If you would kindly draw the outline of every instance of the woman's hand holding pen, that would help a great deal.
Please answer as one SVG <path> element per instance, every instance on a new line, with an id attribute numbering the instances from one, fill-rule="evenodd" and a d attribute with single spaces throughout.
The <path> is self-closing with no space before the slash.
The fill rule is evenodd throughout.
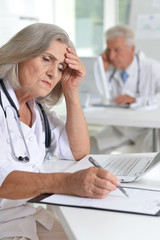
<path id="1" fill-rule="evenodd" d="M 103 169 L 100 169 L 96 167 L 92 167 L 87 169 L 78 171 L 67 176 L 67 187 L 69 191 L 69 193 L 67 194 L 75 195 L 83 197 L 98 198 L 105 198 L 111 191 L 115 190 L 118 185 L 120 185 L 118 178 L 108 171 Z"/>

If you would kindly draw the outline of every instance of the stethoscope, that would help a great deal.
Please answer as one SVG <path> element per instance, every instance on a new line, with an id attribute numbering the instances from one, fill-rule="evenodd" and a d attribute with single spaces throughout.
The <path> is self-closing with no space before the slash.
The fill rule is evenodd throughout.
<path id="1" fill-rule="evenodd" d="M 135 54 L 135 55 L 137 62 L 137 83 L 136 88 L 136 92 L 138 95 L 140 91 L 139 87 L 140 83 L 140 66 L 139 53 Z M 110 90 L 111 92 L 111 82 L 114 77 L 115 73 L 116 73 L 117 69 L 114 69 L 109 78 Z"/>
<path id="2" fill-rule="evenodd" d="M 4 109 L 2 102 L 1 93 L 0 96 L 0 104 L 4 112 L 5 117 L 6 121 L 7 129 L 9 137 L 12 153 L 13 156 L 16 161 L 19 161 L 25 163 L 30 161 L 30 155 L 26 142 L 22 129 L 20 119 L 19 121 L 20 115 L 16 106 L 8 92 L 4 83 L 2 79 L 0 79 L 0 84 L 4 93 L 8 100 L 11 105 L 12 106 L 8 106 Z M 23 157 L 24 156 L 16 156 L 16 155 L 12 139 L 11 134 L 9 128 L 9 124 L 7 118 L 7 112 L 8 108 L 11 109 L 14 115 L 17 125 L 25 146 L 27 155 Z M 39 103 L 37 103 L 41 111 L 43 117 L 45 130 L 45 141 L 46 155 L 45 157 L 46 159 L 50 159 L 49 148 L 51 144 L 51 132 L 49 122 L 46 114 L 41 104 Z"/>

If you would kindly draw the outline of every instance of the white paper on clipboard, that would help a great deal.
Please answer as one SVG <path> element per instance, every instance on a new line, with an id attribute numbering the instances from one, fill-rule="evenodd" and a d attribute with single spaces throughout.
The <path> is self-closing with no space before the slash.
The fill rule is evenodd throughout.
<path id="1" fill-rule="evenodd" d="M 88 208 L 106 210 L 116 211 L 121 212 L 125 212 L 141 214 L 152 215 L 154 216 L 159 215 L 160 207 L 160 191 L 155 190 L 141 189 L 136 188 L 124 187 L 125 190 L 129 196 L 129 197 L 124 196 L 118 189 L 110 193 L 107 197 L 103 199 L 99 199 L 85 198 L 73 196 L 57 194 L 54 194 L 40 201 L 42 203 L 53 204 L 65 206 L 77 207 Z"/>

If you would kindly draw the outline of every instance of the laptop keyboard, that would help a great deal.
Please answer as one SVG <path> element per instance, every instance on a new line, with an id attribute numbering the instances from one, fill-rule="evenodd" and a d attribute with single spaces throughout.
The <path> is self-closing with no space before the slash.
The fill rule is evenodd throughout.
<path id="1" fill-rule="evenodd" d="M 152 161 L 153 157 L 137 156 L 124 156 L 123 154 L 123 157 L 119 156 L 111 157 L 106 160 L 103 164 L 103 167 L 111 172 L 115 175 L 120 176 L 125 176 L 129 175 L 133 176 L 138 175 L 146 169 L 151 161 Z"/>

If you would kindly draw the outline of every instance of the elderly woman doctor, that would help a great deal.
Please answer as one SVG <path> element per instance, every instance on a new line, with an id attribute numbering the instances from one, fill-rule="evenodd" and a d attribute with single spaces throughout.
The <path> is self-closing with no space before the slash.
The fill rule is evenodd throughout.
<path id="1" fill-rule="evenodd" d="M 46 135 L 48 136 L 49 146 L 49 151 L 55 156 L 65 159 L 74 159 L 79 160 L 89 153 L 89 140 L 87 126 L 80 104 L 78 94 L 78 87 L 85 74 L 85 69 L 83 65 L 80 61 L 66 33 L 60 28 L 51 24 L 36 23 L 24 28 L 0 49 L 0 140 L 0 229 L 0 239 L 30 239 L 34 240 L 43 239 L 59 239 L 55 232 L 53 221 L 51 215 L 45 210 L 37 210 L 32 206 L 26 203 L 27 199 L 43 193 L 56 193 L 69 194 L 86 197 L 103 198 L 112 190 L 114 190 L 119 183 L 118 179 L 108 171 L 94 167 L 73 173 L 53 173 L 47 174 L 39 172 L 39 167 L 42 163 L 45 157 Z M 54 113 L 49 110 L 59 99 L 63 92 L 65 98 L 67 111 L 67 119 L 65 125 Z M 50 126 L 49 132 L 46 128 L 46 118 Z M 60 239 L 67 239 L 65 235 Z M 36 103 L 41 103 L 41 107 Z"/>

